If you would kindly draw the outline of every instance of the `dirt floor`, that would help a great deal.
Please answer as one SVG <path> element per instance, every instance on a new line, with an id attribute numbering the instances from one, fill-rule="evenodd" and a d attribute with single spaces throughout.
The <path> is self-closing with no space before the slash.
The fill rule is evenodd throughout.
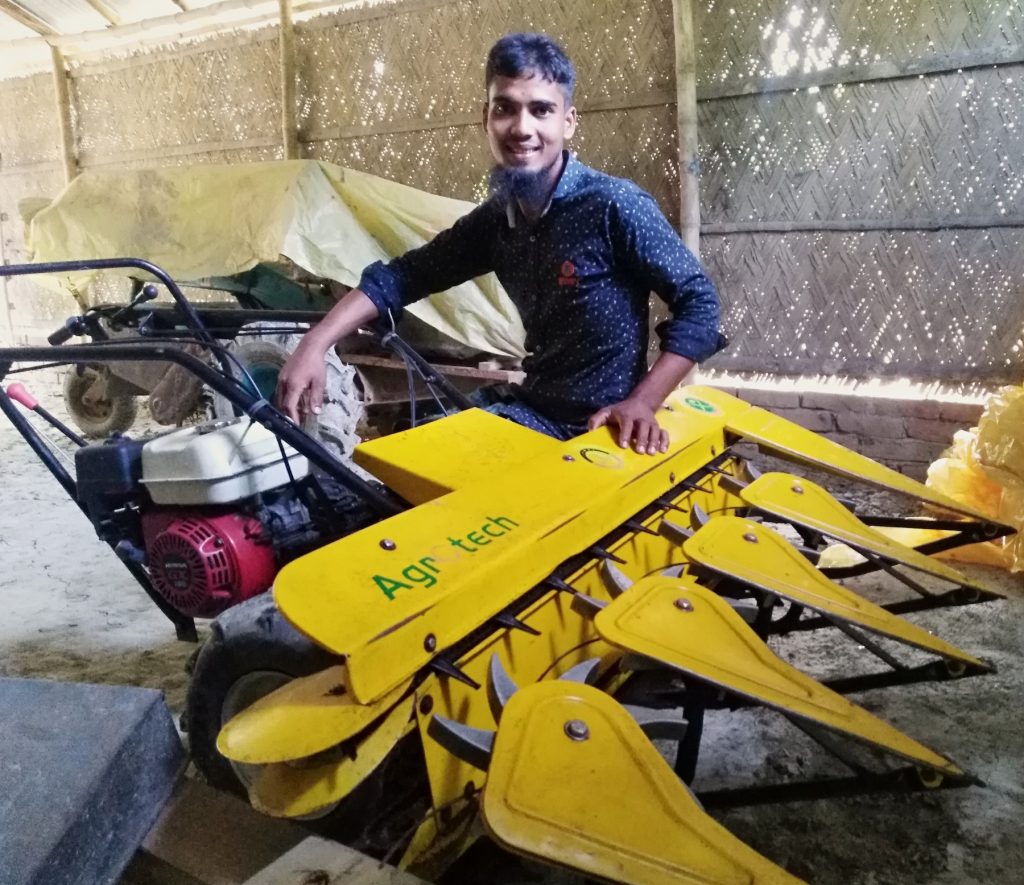
<path id="1" fill-rule="evenodd" d="M 973 568 L 971 573 L 1009 596 L 1005 601 L 911 616 L 912 620 L 997 666 L 998 673 L 978 678 L 864 692 L 853 699 L 981 778 L 986 786 L 926 793 L 808 801 L 719 812 L 716 816 L 735 836 L 814 885 L 969 885 L 1014 885 L 1024 878 L 1024 576 Z M 164 690 L 172 712 L 181 712 L 186 684 L 185 664 L 194 646 L 176 641 L 169 625 L 18 436 L 5 421 L 0 425 L 0 487 L 4 496 L 0 516 L 0 600 L 0 675 L 145 686 Z M 761 709 L 711 713 L 695 787 L 699 790 L 843 772 L 825 767 L 821 750 L 781 716 Z M 864 671 L 873 667 L 868 652 L 835 630 L 789 636 L 774 647 L 786 659 L 818 678 Z M 57 379 L 52 374 L 24 377 L 45 405 L 62 415 Z M 907 595 L 889 580 L 866 578 L 857 586 L 875 599 Z M 894 506 L 871 492 L 857 499 Z"/>

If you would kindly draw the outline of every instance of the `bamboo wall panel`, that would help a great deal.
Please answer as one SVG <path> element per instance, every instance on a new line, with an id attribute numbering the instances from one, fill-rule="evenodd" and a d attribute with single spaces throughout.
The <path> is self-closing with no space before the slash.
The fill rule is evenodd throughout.
<path id="1" fill-rule="evenodd" d="M 61 156 L 59 123 L 56 115 L 53 79 L 49 73 L 0 82 L 0 170 L 59 160 Z"/>
<path id="2" fill-rule="evenodd" d="M 83 167 L 128 154 L 132 160 L 141 155 L 159 161 L 170 148 L 187 147 L 200 154 L 203 145 L 251 141 L 254 137 L 279 138 L 280 125 L 277 37 L 271 40 L 247 41 L 233 47 L 222 45 L 207 51 L 147 54 L 122 65 L 100 66 L 93 72 L 87 64 L 74 70 L 73 99 L 78 115 L 78 142 Z"/>
<path id="3" fill-rule="evenodd" d="M 831 67 L 867 66 L 882 61 L 900 64 L 923 57 L 1024 46 L 1024 2 L 1020 0 L 835 0 L 811 3 L 791 0 L 707 0 L 695 5 L 698 46 L 698 87 L 711 88 L 725 84 L 738 85 L 801 72 L 825 72 Z"/>
<path id="4" fill-rule="evenodd" d="M 297 32 L 296 47 L 300 79 L 299 127 L 308 155 L 389 177 L 435 192 L 480 200 L 490 160 L 480 125 L 485 55 L 495 39 L 512 30 L 542 30 L 557 36 L 578 65 L 576 104 L 584 108 L 575 147 L 582 159 L 615 174 L 628 174 L 656 195 L 673 220 L 678 214 L 677 173 L 674 164 L 674 106 L 669 102 L 636 108 L 653 94 L 671 96 L 674 86 L 671 0 L 601 0 L 588 4 L 586 22 L 581 22 L 579 5 L 570 0 L 497 3 L 480 0 L 456 0 L 444 3 L 400 3 L 370 15 L 364 10 L 340 13 Z M 622 110 L 585 110 L 589 104 L 625 104 Z"/>
<path id="5" fill-rule="evenodd" d="M 700 109 L 702 184 L 702 220 L 706 223 L 756 221 L 806 221 L 876 219 L 895 226 L 907 221 L 1013 217 L 1024 221 L 1024 64 L 832 87 L 701 102 Z"/>
<path id="6" fill-rule="evenodd" d="M 854 377 L 897 376 L 951 380 L 1019 381 L 1024 357 L 1024 228 L 935 232 L 887 231 L 852 233 L 824 232 L 809 234 L 744 234 L 704 238 L 701 252 L 711 274 L 728 295 L 726 330 L 733 344 L 714 361 L 718 368 L 787 374 L 849 375 Z"/>

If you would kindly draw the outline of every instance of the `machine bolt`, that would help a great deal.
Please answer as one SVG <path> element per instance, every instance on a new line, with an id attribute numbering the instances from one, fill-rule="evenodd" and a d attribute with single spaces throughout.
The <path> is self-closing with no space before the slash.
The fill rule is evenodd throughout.
<path id="1" fill-rule="evenodd" d="M 380 547 L 385 550 L 389 551 L 393 551 L 397 548 L 397 544 L 393 540 L 389 539 L 382 539 L 380 542 Z"/>
<path id="2" fill-rule="evenodd" d="M 674 603 L 675 607 L 680 610 L 686 612 L 692 612 L 694 609 L 693 605 L 687 598 L 677 598 Z"/>
<path id="3" fill-rule="evenodd" d="M 437 644 L 436 636 L 433 634 L 429 634 L 425 637 L 424 644 L 424 649 L 428 652 L 433 652 L 436 650 Z"/>
<path id="4" fill-rule="evenodd" d="M 572 455 L 566 454 L 562 456 L 562 460 L 568 462 L 573 462 L 576 460 L 575 459 Z"/>
<path id="5" fill-rule="evenodd" d="M 710 454 L 713 456 L 717 455 L 717 451 L 716 446 L 712 445 L 710 448 Z"/>
<path id="6" fill-rule="evenodd" d="M 420 714 L 425 715 L 429 714 L 432 710 L 434 705 L 433 699 L 431 695 L 426 695 L 420 700 L 419 709 Z"/>
<path id="7" fill-rule="evenodd" d="M 743 540 L 744 540 L 750 543 L 758 543 L 759 541 L 757 535 L 752 532 L 748 532 L 743 535 Z"/>
<path id="8" fill-rule="evenodd" d="M 674 472 L 670 472 L 669 476 L 669 480 L 672 484 L 676 482 L 676 475 Z"/>
<path id="9" fill-rule="evenodd" d="M 794 493 L 800 495 L 804 494 L 804 490 L 803 486 L 798 483 L 794 483 L 791 488 Z"/>
<path id="10" fill-rule="evenodd" d="M 564 730 L 566 735 L 573 741 L 584 741 L 588 739 L 590 734 L 588 726 L 582 720 L 574 719 L 565 723 Z"/>

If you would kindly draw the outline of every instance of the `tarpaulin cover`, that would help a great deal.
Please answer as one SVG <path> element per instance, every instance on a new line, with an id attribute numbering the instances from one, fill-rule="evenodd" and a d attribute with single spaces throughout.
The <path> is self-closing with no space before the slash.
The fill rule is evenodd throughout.
<path id="1" fill-rule="evenodd" d="M 474 207 L 471 203 L 433 195 L 375 176 L 321 162 L 300 160 L 259 163 L 123 170 L 88 170 L 73 180 L 55 201 L 32 217 L 28 232 L 33 262 L 132 256 L 152 261 L 181 281 L 236 274 L 283 256 L 312 274 L 355 287 L 363 268 L 375 260 L 385 260 L 424 243 Z M 515 358 L 523 356 L 524 331 L 517 310 L 492 274 L 411 305 L 408 311 L 431 327 L 470 348 Z M 74 294 L 83 292 L 92 275 L 85 273 L 58 279 L 61 288 Z"/>
<path id="2" fill-rule="evenodd" d="M 928 468 L 927 485 L 957 501 L 1001 523 L 1016 527 L 1017 534 L 992 541 L 965 546 L 941 553 L 941 557 L 966 562 L 998 566 L 1015 572 L 1024 571 L 1024 386 L 1006 387 L 989 397 L 977 427 L 957 432 L 949 449 Z M 905 544 L 916 546 L 946 536 L 939 532 L 905 529 L 881 529 L 888 535 Z M 825 566 L 849 565 L 859 560 L 858 555 L 848 548 L 838 545 L 829 549 L 821 564 Z"/>

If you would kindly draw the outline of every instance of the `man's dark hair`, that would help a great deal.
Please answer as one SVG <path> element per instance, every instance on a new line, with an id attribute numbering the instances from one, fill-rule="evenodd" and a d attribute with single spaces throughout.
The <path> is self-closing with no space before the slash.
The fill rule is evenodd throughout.
<path id="1" fill-rule="evenodd" d="M 495 43 L 488 54 L 485 75 L 485 89 L 498 76 L 513 78 L 536 75 L 561 87 L 568 103 L 572 100 L 576 79 L 574 66 L 562 48 L 546 35 L 538 33 L 513 33 L 503 37 Z"/>

